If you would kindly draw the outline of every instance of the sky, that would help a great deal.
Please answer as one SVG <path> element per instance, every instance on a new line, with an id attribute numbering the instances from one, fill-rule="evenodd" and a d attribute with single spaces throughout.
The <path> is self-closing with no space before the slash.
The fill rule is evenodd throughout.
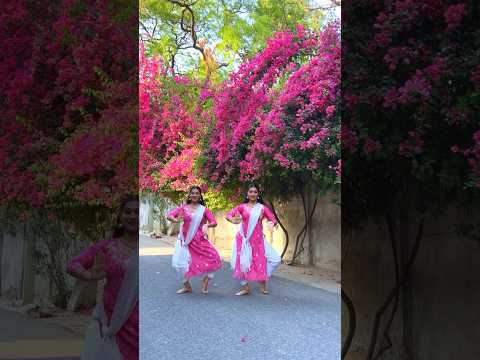
<path id="1" fill-rule="evenodd" d="M 339 19 L 341 18 L 341 7 L 337 6 L 325 12 L 327 19 L 331 19 L 332 20 L 336 18 Z M 311 0 L 312 4 L 316 4 L 313 6 L 328 6 L 332 3 L 331 2 L 330 0 Z"/>

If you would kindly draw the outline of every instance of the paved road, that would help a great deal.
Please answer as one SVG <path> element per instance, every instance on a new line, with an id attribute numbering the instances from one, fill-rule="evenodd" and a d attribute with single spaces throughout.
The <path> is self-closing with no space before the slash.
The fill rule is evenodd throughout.
<path id="1" fill-rule="evenodd" d="M 44 359 L 67 360 L 80 360 L 79 356 L 83 345 L 83 340 L 82 336 L 56 325 L 47 323 L 43 320 L 31 319 L 24 315 L 16 312 L 0 309 L 0 359 L 33 359 L 40 360 Z"/>
<path id="2" fill-rule="evenodd" d="M 23 314 L 11 311 L 0 309 L 0 342 L 7 342 L 25 340 L 34 340 L 69 339 L 79 339 L 81 336 L 68 330 L 56 325 L 47 323 L 40 319 L 32 319 Z"/>
<path id="3" fill-rule="evenodd" d="M 193 280 L 194 294 L 177 295 L 175 292 L 181 285 L 179 276 L 170 268 L 171 255 L 171 246 L 158 239 L 152 239 L 141 236 L 140 279 L 140 360 L 198 360 L 203 359 L 281 360 L 285 359 L 302 360 L 333 360 L 340 359 L 340 297 L 335 294 L 287 280 L 273 277 L 269 287 L 271 295 L 262 295 L 255 286 L 253 295 L 240 297 L 233 296 L 239 284 L 232 278 L 229 264 L 225 263 L 222 270 L 211 283 L 209 295 L 201 295 L 199 280 Z"/>

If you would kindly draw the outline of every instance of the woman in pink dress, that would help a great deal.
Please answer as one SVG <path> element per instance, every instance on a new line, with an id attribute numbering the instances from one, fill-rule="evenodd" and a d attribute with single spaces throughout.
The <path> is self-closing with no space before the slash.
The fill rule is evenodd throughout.
<path id="1" fill-rule="evenodd" d="M 241 281 L 242 289 L 236 295 L 245 295 L 250 294 L 251 290 L 248 281 L 254 281 L 259 282 L 263 294 L 268 294 L 266 283 L 275 269 L 280 264 L 281 260 L 280 256 L 266 240 L 263 231 L 263 226 L 262 221 L 266 218 L 269 222 L 269 227 L 272 229 L 277 226 L 277 221 L 269 208 L 265 206 L 263 201 L 259 194 L 259 188 L 255 185 L 251 185 L 248 190 L 244 203 L 237 206 L 227 214 L 226 219 L 230 222 L 236 224 L 241 224 L 240 228 L 233 242 L 231 264 L 233 271 L 233 276 Z"/>
<path id="2" fill-rule="evenodd" d="M 215 271 L 219 270 L 222 266 L 222 262 L 218 253 L 206 236 L 207 228 L 217 226 L 216 221 L 211 211 L 205 207 L 205 205 L 200 187 L 194 185 L 189 192 L 186 204 L 179 207 L 170 212 L 167 217 L 169 221 L 177 223 L 183 221 L 172 259 L 172 266 L 178 271 L 183 274 L 183 287 L 177 291 L 178 294 L 189 293 L 193 291 L 190 282 L 191 277 L 203 275 L 202 284 L 202 293 L 207 294 L 209 279 L 213 278 Z"/>
<path id="3" fill-rule="evenodd" d="M 68 273 L 81 280 L 92 281 L 106 280 L 102 296 L 103 300 L 95 308 L 93 319 L 98 319 L 97 338 L 87 342 L 86 346 L 95 348 L 85 349 L 83 358 L 102 360 L 106 359 L 135 360 L 139 358 L 139 319 L 138 296 L 138 279 L 139 205 L 138 196 L 130 196 L 123 200 L 120 209 L 120 215 L 112 238 L 91 245 L 78 256 L 69 262 L 67 269 Z M 92 339 L 91 333 L 87 339 Z"/>

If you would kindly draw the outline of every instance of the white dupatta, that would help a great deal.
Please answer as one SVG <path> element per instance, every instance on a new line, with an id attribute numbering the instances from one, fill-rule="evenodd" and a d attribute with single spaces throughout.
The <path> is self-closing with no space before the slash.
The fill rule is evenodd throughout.
<path id="1" fill-rule="evenodd" d="M 245 236 L 242 224 L 241 223 L 239 233 L 242 239 L 242 243 L 240 253 L 240 271 L 243 273 L 247 272 L 250 270 L 252 259 L 252 249 L 249 241 L 251 237 L 262 212 L 263 207 L 261 203 L 256 203 L 250 211 L 247 232 Z M 232 269 L 235 269 L 236 265 L 237 250 L 236 239 L 235 237 L 232 248 L 231 265 Z"/>
<path id="2" fill-rule="evenodd" d="M 116 338 L 116 335 L 130 316 L 138 301 L 139 291 L 138 287 L 139 265 L 138 245 L 133 251 L 130 257 L 125 264 L 125 271 L 123 280 L 120 288 L 109 324 L 105 310 L 103 301 L 97 305 L 98 309 L 98 315 L 101 320 L 102 326 L 102 335 L 95 358 L 99 360 L 123 360 Z"/>
<path id="3" fill-rule="evenodd" d="M 180 230 L 177 241 L 176 241 L 174 253 L 172 257 L 172 267 L 178 271 L 185 274 L 188 270 L 191 263 L 191 257 L 190 252 L 188 246 L 197 232 L 203 218 L 205 210 L 205 208 L 203 205 L 199 205 L 196 210 L 192 215 L 191 221 L 189 227 L 186 237 L 184 237 L 182 229 Z"/>
<path id="4" fill-rule="evenodd" d="M 99 305 L 103 300 L 103 289 L 104 285 L 100 286 L 100 281 L 97 284 L 97 289 L 96 304 L 92 313 L 90 321 L 87 330 L 83 350 L 81 356 L 81 360 L 96 360 L 96 354 L 102 340 L 100 330 L 101 323 L 99 313 Z"/>

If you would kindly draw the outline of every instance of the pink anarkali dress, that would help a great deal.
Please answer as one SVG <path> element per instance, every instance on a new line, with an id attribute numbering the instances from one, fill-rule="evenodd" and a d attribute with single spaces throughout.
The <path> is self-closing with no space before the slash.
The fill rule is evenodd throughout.
<path id="1" fill-rule="evenodd" d="M 236 234 L 232 248 L 232 262 L 233 276 L 241 281 L 241 285 L 245 285 L 249 281 L 265 281 L 269 279 L 271 275 L 281 262 L 281 257 L 266 240 L 263 231 L 263 219 L 265 218 L 277 225 L 277 221 L 269 208 L 262 204 L 257 203 L 255 206 L 262 207 L 259 209 L 260 214 L 249 239 L 251 250 L 251 261 L 249 271 L 242 271 L 240 264 L 242 244 L 244 239 L 240 231 Z M 243 234 L 246 235 L 248 230 L 250 217 L 254 210 L 245 203 L 237 206 L 227 213 L 227 218 L 232 219 L 240 214 L 242 221 L 241 226 L 243 230 Z"/>
<path id="2" fill-rule="evenodd" d="M 119 248 L 120 244 L 118 239 L 111 239 L 102 241 L 92 245 L 71 261 L 67 266 L 69 271 L 80 266 L 88 270 L 93 266 L 96 254 L 101 253 L 103 254 L 105 261 L 106 283 L 102 294 L 105 313 L 110 321 L 117 298 L 120 289 L 124 278 L 126 263 L 129 257 L 122 254 Z M 119 350 L 124 360 L 134 360 L 139 359 L 139 315 L 138 298 L 134 309 L 127 320 L 116 334 L 116 338 Z"/>
<path id="3" fill-rule="evenodd" d="M 176 269 L 182 272 L 184 278 L 184 282 L 194 277 L 202 275 L 212 278 L 215 272 L 222 267 L 222 261 L 220 255 L 208 239 L 202 228 L 205 223 L 217 224 L 213 214 L 209 209 L 204 208 L 203 216 L 198 219 L 199 225 L 187 246 L 191 259 L 188 266 L 182 270 Z M 183 216 L 183 224 L 180 231 L 181 231 L 180 237 L 187 238 L 188 233 L 194 221 L 194 215 L 187 205 L 182 205 L 171 211 L 168 215 L 175 218 L 179 216 Z"/>

